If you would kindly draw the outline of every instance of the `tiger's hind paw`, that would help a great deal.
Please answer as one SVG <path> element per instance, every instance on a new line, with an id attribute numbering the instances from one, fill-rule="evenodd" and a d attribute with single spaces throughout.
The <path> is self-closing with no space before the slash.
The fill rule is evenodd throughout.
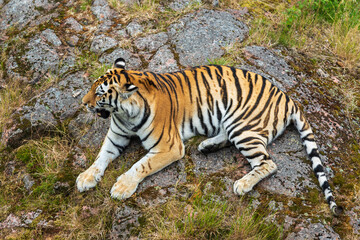
<path id="1" fill-rule="evenodd" d="M 246 193 L 251 191 L 254 185 L 249 182 L 246 178 L 243 178 L 236 181 L 235 182 L 233 188 L 235 194 L 240 195 L 244 195 Z"/>

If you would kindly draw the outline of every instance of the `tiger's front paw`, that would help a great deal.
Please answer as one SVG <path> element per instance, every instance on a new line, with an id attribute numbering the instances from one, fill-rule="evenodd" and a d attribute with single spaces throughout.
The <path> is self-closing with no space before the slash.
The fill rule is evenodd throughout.
<path id="1" fill-rule="evenodd" d="M 132 179 L 124 174 L 119 177 L 118 177 L 117 181 L 113 186 L 111 190 L 111 197 L 121 200 L 121 199 L 125 199 L 130 197 L 136 190 L 138 185 L 138 182 L 136 182 Z"/>
<path id="2" fill-rule="evenodd" d="M 100 181 L 102 176 L 102 172 L 96 167 L 94 166 L 92 166 L 79 175 L 76 181 L 77 187 L 77 189 L 81 192 L 88 190 L 91 188 L 95 187 L 98 181 L 99 182 Z"/>
<path id="3" fill-rule="evenodd" d="M 251 191 L 254 185 L 255 184 L 251 184 L 246 177 L 243 177 L 243 178 L 236 181 L 235 182 L 233 188 L 235 194 L 240 195 L 244 195 L 246 193 Z"/>

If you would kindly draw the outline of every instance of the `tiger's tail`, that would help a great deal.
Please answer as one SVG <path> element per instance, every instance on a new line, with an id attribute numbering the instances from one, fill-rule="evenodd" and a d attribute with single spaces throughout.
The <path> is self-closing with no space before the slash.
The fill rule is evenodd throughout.
<path id="1" fill-rule="evenodd" d="M 326 176 L 324 170 L 319 154 L 318 148 L 316 143 L 314 137 L 312 130 L 308 122 L 299 107 L 295 106 L 296 110 L 291 117 L 293 122 L 295 126 L 299 132 L 307 153 L 311 161 L 312 168 L 324 193 L 326 199 L 330 207 L 330 209 L 335 216 L 337 216 L 341 214 L 343 210 L 342 207 L 338 206 L 335 202 L 331 189 Z"/>

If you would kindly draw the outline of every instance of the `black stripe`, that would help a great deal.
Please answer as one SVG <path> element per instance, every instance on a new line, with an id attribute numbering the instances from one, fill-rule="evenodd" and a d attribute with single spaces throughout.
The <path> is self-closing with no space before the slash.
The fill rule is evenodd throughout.
<path id="1" fill-rule="evenodd" d="M 154 127 L 145 137 L 141 139 L 142 142 L 146 141 L 151 134 L 154 130 Z"/>
<path id="2" fill-rule="evenodd" d="M 198 95 L 200 102 L 201 106 L 202 104 L 202 97 L 199 86 L 198 79 L 197 75 L 199 71 L 195 71 L 194 73 L 194 77 L 196 85 L 196 87 Z"/>
<path id="3" fill-rule="evenodd" d="M 202 128 L 205 132 L 205 135 L 208 135 L 208 131 L 207 127 L 204 122 L 204 118 L 203 116 L 201 107 L 198 100 L 197 101 L 197 111 L 200 122 Z"/>
<path id="4" fill-rule="evenodd" d="M 326 199 L 328 204 L 332 203 L 330 202 L 335 202 L 334 198 L 332 197 L 334 196 L 328 196 L 327 199 Z"/>
<path id="5" fill-rule="evenodd" d="M 262 152 L 257 152 L 251 155 L 245 155 L 242 151 L 242 153 L 247 159 L 251 160 L 258 157 L 266 155 Z"/>
<path id="6" fill-rule="evenodd" d="M 275 86 L 271 86 L 273 87 L 270 90 L 270 94 L 267 101 L 264 106 L 262 110 L 260 111 L 258 115 L 255 116 L 252 120 L 258 119 L 259 118 L 264 115 L 264 113 L 269 104 L 272 99 L 273 96 L 275 92 Z M 265 84 L 265 81 L 264 82 Z"/>
<path id="7" fill-rule="evenodd" d="M 236 70 L 234 67 L 229 68 L 231 69 L 234 79 L 235 83 L 235 86 L 237 90 L 237 99 L 240 103 L 242 98 L 242 93 L 240 83 L 237 75 L 236 72 L 237 68 Z M 246 70 L 241 70 L 244 72 L 244 76 L 246 71 Z"/>
<path id="8" fill-rule="evenodd" d="M 119 153 L 122 153 L 124 149 L 124 147 L 116 144 L 114 142 L 108 135 L 107 137 L 112 144 L 118 149 Z"/>
<path id="9" fill-rule="evenodd" d="M 321 187 L 323 192 L 325 192 L 326 189 L 330 189 L 330 185 L 329 185 L 328 181 L 325 181 L 322 185 Z"/>
<path id="10" fill-rule="evenodd" d="M 318 149 L 316 148 L 312 149 L 312 150 L 309 154 L 310 159 L 314 157 L 319 157 Z"/>
<path id="11" fill-rule="evenodd" d="M 132 131 L 136 132 L 137 131 L 143 126 L 148 119 L 150 115 L 151 111 L 150 113 L 150 107 L 148 103 L 143 96 L 139 93 L 138 93 L 139 95 L 143 100 L 145 104 L 145 105 L 144 109 L 145 108 L 143 116 L 141 122 L 139 124 L 132 128 Z"/>
<path id="12" fill-rule="evenodd" d="M 323 173 L 324 171 L 324 170 L 323 166 L 319 164 L 319 165 L 316 166 L 314 170 L 314 172 L 316 175 L 317 177 L 318 173 Z"/>
<path id="13" fill-rule="evenodd" d="M 313 133 L 310 133 L 305 136 L 301 138 L 304 142 L 305 140 L 308 141 L 313 141 L 313 142 L 316 140 L 312 139 L 310 139 L 309 136 L 313 136 L 311 137 L 314 138 L 314 137 Z"/>
<path id="14" fill-rule="evenodd" d="M 215 101 L 216 105 L 215 103 L 216 109 L 217 118 L 219 123 L 221 122 L 222 115 L 219 107 L 218 101 Z"/>
<path id="15" fill-rule="evenodd" d="M 244 138 L 240 140 L 236 143 L 236 145 L 239 144 L 246 143 L 250 143 L 250 141 L 255 140 L 253 139 L 260 140 L 259 138 L 255 137 L 247 137 L 245 138 Z"/>
<path id="16" fill-rule="evenodd" d="M 244 119 L 247 119 L 253 112 L 258 106 L 259 103 L 263 95 L 266 83 L 262 77 L 263 80 L 261 88 L 259 95 L 258 95 L 255 103 L 249 112 L 244 116 Z M 257 78 L 257 76 L 259 75 L 255 75 L 256 80 Z"/>
<path id="17" fill-rule="evenodd" d="M 114 120 L 113 121 L 117 128 L 119 129 L 126 134 L 129 134 L 129 132 L 120 127 L 116 121 L 115 120 L 119 121 L 122 125 L 126 125 L 124 124 L 123 123 L 120 118 L 118 118 L 114 113 L 112 116 Z"/>
<path id="18" fill-rule="evenodd" d="M 162 138 L 163 136 L 164 131 L 164 127 L 163 126 L 162 131 L 158 139 L 153 146 L 148 149 L 149 151 L 157 145 L 158 145 L 158 144 Z"/>
<path id="19" fill-rule="evenodd" d="M 212 116 L 209 109 L 207 111 L 210 125 L 212 129 L 212 134 L 214 132 L 216 128 L 215 127 L 213 124 L 212 120 Z"/>
<path id="20" fill-rule="evenodd" d="M 185 72 L 181 72 L 184 77 L 184 78 L 189 90 L 191 104 L 193 102 L 192 97 L 191 85 L 189 81 L 189 79 Z"/>
<path id="21" fill-rule="evenodd" d="M 229 138 L 232 138 L 232 135 L 236 136 L 240 136 L 244 131 L 251 130 L 254 126 L 258 125 L 261 120 L 261 118 L 259 121 L 254 124 L 250 125 L 251 124 L 248 124 L 244 127 L 236 131 L 232 134 L 231 135 L 231 131 L 235 129 L 238 125 L 240 125 L 240 122 L 239 124 L 238 123 L 236 127 L 232 128 L 232 130 L 227 132 L 229 133 L 228 134 Z"/>
<path id="22" fill-rule="evenodd" d="M 130 137 L 126 135 L 124 135 L 120 133 L 118 133 L 112 129 L 111 125 L 110 128 L 110 130 L 115 134 L 121 137 L 128 139 L 130 139 Z"/>

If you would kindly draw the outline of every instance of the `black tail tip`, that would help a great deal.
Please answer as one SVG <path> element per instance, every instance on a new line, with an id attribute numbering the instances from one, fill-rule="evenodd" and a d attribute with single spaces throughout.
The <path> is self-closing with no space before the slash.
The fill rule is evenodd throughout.
<path id="1" fill-rule="evenodd" d="M 332 212 L 334 216 L 338 216 L 342 215 L 343 211 L 344 211 L 343 207 L 339 206 L 335 206 L 332 208 Z"/>

